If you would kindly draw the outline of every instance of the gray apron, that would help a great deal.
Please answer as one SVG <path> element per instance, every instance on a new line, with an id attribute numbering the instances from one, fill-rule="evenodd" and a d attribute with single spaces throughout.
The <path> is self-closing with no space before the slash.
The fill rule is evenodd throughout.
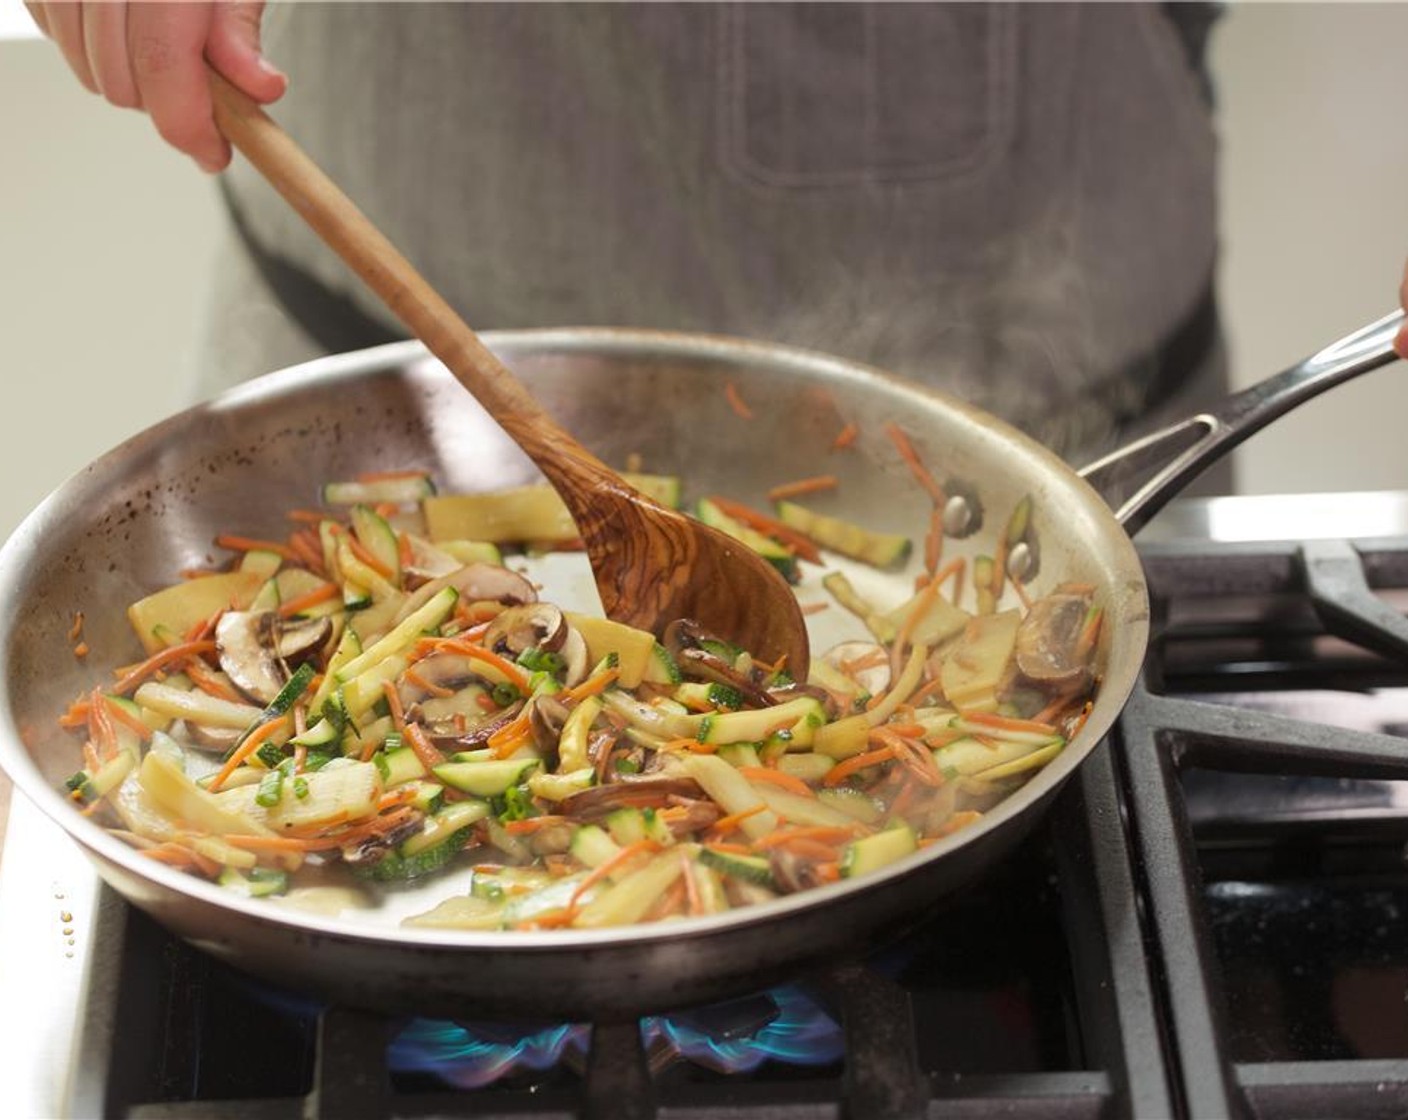
<path id="1" fill-rule="evenodd" d="M 1008 418 L 1068 455 L 1088 454 L 1147 416 L 1185 412 L 1218 391 L 1225 379 L 1210 295 L 1215 253 L 1214 132 L 1187 31 L 1161 5 L 752 4 L 382 5 L 298 3 L 268 10 L 265 50 L 292 78 L 274 114 L 477 329 L 607 324 L 726 333 L 816 348 L 865 361 L 948 390 Z M 359 283 L 245 164 L 236 165 L 225 187 L 238 226 L 217 289 L 198 388 L 201 394 L 320 352 L 402 333 Z"/>

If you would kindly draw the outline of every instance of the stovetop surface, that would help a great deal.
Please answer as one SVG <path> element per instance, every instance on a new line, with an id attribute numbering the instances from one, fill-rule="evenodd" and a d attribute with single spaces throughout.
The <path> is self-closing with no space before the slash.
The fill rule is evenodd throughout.
<path id="1" fill-rule="evenodd" d="M 1258 542 L 1140 541 L 1156 602 L 1155 637 L 1144 678 L 1110 740 L 1094 753 L 1023 848 L 971 890 L 937 903 L 916 935 L 775 991 L 624 1027 L 387 1020 L 273 991 L 181 944 L 107 892 L 63 834 L 17 798 L 0 881 L 0 997 L 19 1013 L 0 1020 L 0 1050 L 17 1096 L 14 1115 L 423 1115 L 595 1117 L 1230 1116 L 1408 1116 L 1408 782 L 1407 622 L 1408 534 L 1358 541 Z"/>

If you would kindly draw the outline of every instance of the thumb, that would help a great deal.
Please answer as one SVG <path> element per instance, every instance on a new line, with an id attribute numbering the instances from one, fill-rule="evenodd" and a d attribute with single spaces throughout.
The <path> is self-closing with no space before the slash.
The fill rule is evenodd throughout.
<path id="1" fill-rule="evenodd" d="M 267 103 L 277 100 L 286 90 L 288 78 L 264 58 L 261 47 L 261 25 L 264 3 L 241 0 L 223 0 L 215 4 L 205 53 L 209 63 L 228 80 L 258 102 Z"/>

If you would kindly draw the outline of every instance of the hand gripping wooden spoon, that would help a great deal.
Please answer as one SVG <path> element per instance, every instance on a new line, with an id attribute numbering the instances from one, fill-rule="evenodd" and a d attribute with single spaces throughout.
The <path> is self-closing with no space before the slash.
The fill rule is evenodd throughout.
<path id="1" fill-rule="evenodd" d="M 637 492 L 547 415 L 532 396 L 398 250 L 263 109 L 220 76 L 211 73 L 216 121 L 225 136 L 473 395 L 536 464 L 563 499 L 582 536 L 605 612 L 611 618 L 659 634 L 670 621 L 688 617 L 769 662 L 783 658 L 792 676 L 804 680 L 810 659 L 805 623 L 794 594 L 777 571 L 745 545 Z"/>

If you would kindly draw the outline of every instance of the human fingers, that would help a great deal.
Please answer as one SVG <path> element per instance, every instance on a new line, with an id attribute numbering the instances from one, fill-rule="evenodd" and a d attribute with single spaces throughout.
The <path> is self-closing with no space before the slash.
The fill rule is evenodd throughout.
<path id="1" fill-rule="evenodd" d="M 127 4 L 120 2 L 90 2 L 83 5 L 83 26 L 85 55 L 99 91 L 111 104 L 124 108 L 141 108 L 141 101 L 129 59 L 127 37 Z"/>
<path id="2" fill-rule="evenodd" d="M 261 20 L 265 3 L 242 0 L 221 0 L 215 7 L 206 48 L 206 59 L 227 79 L 259 103 L 269 103 L 281 97 L 287 88 L 287 77 L 263 57 L 261 45 Z"/>
<path id="3" fill-rule="evenodd" d="M 161 136 L 171 145 L 191 156 L 205 171 L 216 172 L 228 164 L 230 153 L 228 144 L 215 126 L 204 52 L 214 13 L 210 4 L 150 2 L 130 4 L 127 23 L 128 50 L 138 94 Z"/>
<path id="4" fill-rule="evenodd" d="M 90 68 L 84 46 L 83 5 L 73 0 L 62 1 L 35 5 L 43 14 L 42 26 L 47 36 L 58 46 L 71 69 L 80 82 L 91 92 L 98 93 L 98 87 Z"/>
<path id="5" fill-rule="evenodd" d="M 37 0 L 24 0 L 24 5 L 41 33 L 48 37 L 49 33 L 48 22 L 45 5 Z"/>

